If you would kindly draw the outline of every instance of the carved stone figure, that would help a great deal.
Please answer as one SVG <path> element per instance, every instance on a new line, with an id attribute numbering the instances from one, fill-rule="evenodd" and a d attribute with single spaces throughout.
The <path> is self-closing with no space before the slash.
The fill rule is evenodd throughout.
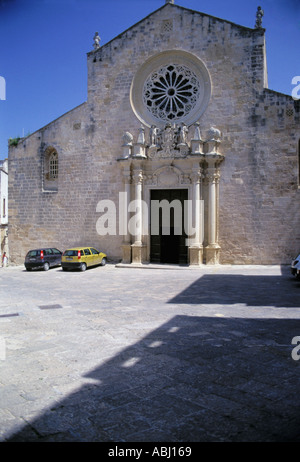
<path id="1" fill-rule="evenodd" d="M 131 133 L 127 132 L 125 132 L 125 134 L 123 136 L 123 144 L 126 145 L 132 145 L 133 137 Z"/>
<path id="2" fill-rule="evenodd" d="M 256 19 L 255 28 L 261 28 L 262 26 L 262 17 L 264 16 L 264 12 L 260 6 L 258 6 L 256 15 Z"/>
<path id="3" fill-rule="evenodd" d="M 158 146 L 159 142 L 159 129 L 154 125 L 152 125 L 150 129 L 150 146 Z"/>
<path id="4" fill-rule="evenodd" d="M 101 40 L 99 35 L 97 31 L 94 36 L 94 50 L 96 50 L 100 48 L 100 40 Z"/>
<path id="5" fill-rule="evenodd" d="M 201 140 L 200 124 L 197 121 L 194 125 L 194 135 L 193 139 L 196 140 Z"/>
<path id="6" fill-rule="evenodd" d="M 219 141 L 221 137 L 221 131 L 214 127 L 211 127 L 208 131 L 208 141 L 214 140 L 215 141 Z"/>
<path id="7" fill-rule="evenodd" d="M 180 127 L 179 130 L 179 138 L 178 140 L 179 144 L 187 144 L 187 140 L 188 128 L 185 123 L 182 122 Z"/>
<path id="8" fill-rule="evenodd" d="M 171 149 L 174 149 L 175 145 L 175 137 L 174 130 L 171 125 L 170 123 L 167 123 L 164 130 L 163 134 L 162 147 L 166 152 L 170 152 Z"/>
<path id="9" fill-rule="evenodd" d="M 145 131 L 143 126 L 142 126 L 139 128 L 139 132 L 137 142 L 138 144 L 145 145 Z"/>

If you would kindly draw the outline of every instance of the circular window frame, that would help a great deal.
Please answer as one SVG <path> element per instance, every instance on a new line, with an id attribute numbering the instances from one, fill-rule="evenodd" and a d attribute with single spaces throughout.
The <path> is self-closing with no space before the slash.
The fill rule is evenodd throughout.
<path id="1" fill-rule="evenodd" d="M 181 50 L 173 50 L 160 53 L 147 60 L 138 70 L 132 82 L 130 92 L 130 101 L 133 111 L 138 119 L 147 127 L 156 126 L 162 128 L 168 123 L 184 123 L 189 126 L 196 122 L 205 111 L 209 103 L 211 95 L 211 81 L 209 73 L 205 65 L 199 58 L 192 54 Z M 199 95 L 192 109 L 186 114 L 181 117 L 169 121 L 155 117 L 151 111 L 147 107 L 144 102 L 144 85 L 154 73 L 162 68 L 173 65 L 182 66 L 189 69 L 197 78 L 199 83 Z"/>

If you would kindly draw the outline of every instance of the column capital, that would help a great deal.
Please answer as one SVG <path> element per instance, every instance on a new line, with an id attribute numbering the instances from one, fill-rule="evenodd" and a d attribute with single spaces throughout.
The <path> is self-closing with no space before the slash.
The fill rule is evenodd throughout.
<path id="1" fill-rule="evenodd" d="M 132 178 L 133 182 L 135 185 L 142 184 L 143 182 L 144 177 L 143 176 L 143 171 L 140 169 L 138 169 L 133 171 Z"/>
<path id="2" fill-rule="evenodd" d="M 219 180 L 220 176 L 220 174 L 217 168 L 215 167 L 209 167 L 206 169 L 205 180 L 210 183 L 215 183 Z"/>
<path id="3" fill-rule="evenodd" d="M 204 177 L 203 173 L 202 172 L 203 170 L 200 166 L 197 170 L 193 170 L 191 174 L 189 175 L 191 180 L 192 184 L 196 184 L 201 183 L 201 182 Z"/>
<path id="4" fill-rule="evenodd" d="M 219 165 L 225 158 L 225 156 L 221 154 L 215 153 L 207 153 L 205 156 L 205 160 L 207 163 L 209 167 L 215 167 Z"/>

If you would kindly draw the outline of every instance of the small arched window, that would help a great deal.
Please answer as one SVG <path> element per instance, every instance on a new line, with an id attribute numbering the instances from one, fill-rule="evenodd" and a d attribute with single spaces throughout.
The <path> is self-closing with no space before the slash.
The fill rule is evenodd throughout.
<path id="1" fill-rule="evenodd" d="M 55 151 L 50 155 L 49 162 L 49 179 L 53 179 L 51 180 L 57 179 L 58 175 L 58 156 L 56 151 Z"/>
<path id="2" fill-rule="evenodd" d="M 56 192 L 58 189 L 58 178 L 59 170 L 58 153 L 54 147 L 50 146 L 44 151 L 43 162 L 43 191 Z"/>

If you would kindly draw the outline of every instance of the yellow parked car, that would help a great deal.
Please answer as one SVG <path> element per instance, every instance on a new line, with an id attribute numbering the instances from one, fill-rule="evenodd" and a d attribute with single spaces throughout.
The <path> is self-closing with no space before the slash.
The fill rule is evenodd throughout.
<path id="1" fill-rule="evenodd" d="M 107 255 L 104 253 L 99 251 L 92 247 L 75 247 L 77 248 L 68 249 L 63 253 L 61 263 L 62 269 L 65 271 L 69 269 L 79 269 L 84 272 L 88 267 L 99 265 L 104 266 L 107 261 Z"/>

